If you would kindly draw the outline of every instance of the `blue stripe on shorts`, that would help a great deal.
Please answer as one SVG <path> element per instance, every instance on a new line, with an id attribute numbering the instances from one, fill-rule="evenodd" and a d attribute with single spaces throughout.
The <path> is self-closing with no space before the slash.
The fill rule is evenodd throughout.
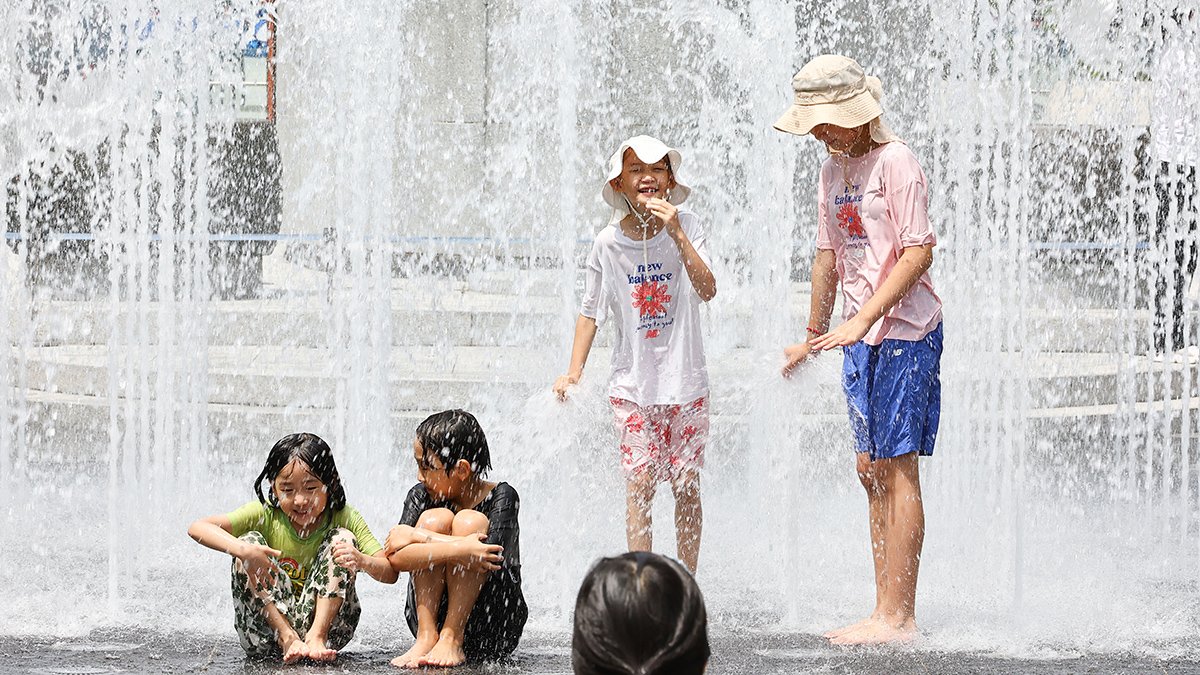
<path id="1" fill-rule="evenodd" d="M 895 457 L 914 452 L 924 456 L 932 455 L 940 418 L 940 360 L 943 345 L 942 324 L 918 341 L 886 339 L 878 346 L 860 342 L 844 347 L 843 380 L 857 452 L 869 452 L 872 460 Z"/>

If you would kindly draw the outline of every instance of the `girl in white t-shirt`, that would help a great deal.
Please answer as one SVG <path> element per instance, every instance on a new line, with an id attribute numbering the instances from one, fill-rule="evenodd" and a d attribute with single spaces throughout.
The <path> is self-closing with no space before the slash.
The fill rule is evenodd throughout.
<path id="1" fill-rule="evenodd" d="M 716 283 L 710 267 L 704 232 L 695 214 L 677 208 L 691 191 L 677 179 L 681 154 L 650 136 L 637 136 L 623 143 L 610 158 L 608 175 L 602 190 L 605 201 L 615 209 L 611 222 L 597 235 L 587 262 L 585 294 L 577 323 L 569 370 L 554 383 L 554 392 L 564 401 L 569 387 L 579 381 L 599 325 L 611 316 L 615 327 L 609 396 L 620 441 L 621 465 L 627 480 L 627 543 L 631 551 L 652 549 L 651 505 L 658 482 L 670 483 L 674 496 L 679 558 L 695 573 L 698 561 L 702 522 L 699 477 L 708 430 L 708 382 L 701 336 L 699 304 L 716 296 Z"/>
<path id="2" fill-rule="evenodd" d="M 857 472 L 867 492 L 876 587 L 876 607 L 868 619 L 825 634 L 836 644 L 864 644 L 903 641 L 916 637 L 915 592 L 925 529 L 917 457 L 932 455 L 940 414 L 941 304 L 928 273 L 936 240 L 927 215 L 927 179 L 912 151 L 881 121 L 881 85 L 850 58 L 826 54 L 813 59 L 794 77 L 795 103 L 775 125 L 778 130 L 799 135 L 813 134 L 831 153 L 822 167 L 818 189 L 817 251 L 812 270 L 812 303 L 807 329 L 809 340 L 786 348 L 785 376 L 816 351 L 843 348 L 843 380 L 857 452 Z M 843 297 L 843 323 L 830 331 L 830 320 L 839 280 Z"/>

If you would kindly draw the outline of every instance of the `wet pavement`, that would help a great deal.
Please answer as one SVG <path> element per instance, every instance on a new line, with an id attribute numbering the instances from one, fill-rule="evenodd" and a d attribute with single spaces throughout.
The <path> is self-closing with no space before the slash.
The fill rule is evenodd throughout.
<path id="1" fill-rule="evenodd" d="M 216 637 L 170 635 L 141 631 L 104 630 L 78 638 L 0 637 L 0 673 L 95 675 L 111 673 L 183 673 L 187 672 L 264 674 L 275 673 L 396 673 L 387 662 L 408 646 L 408 638 L 355 640 L 333 664 L 299 664 L 290 666 L 246 659 L 233 635 Z M 712 635 L 713 656 L 708 674 L 853 673 L 857 674 L 1002 673 L 1060 674 L 1075 673 L 1200 673 L 1200 660 L 1166 659 L 1133 655 L 1080 655 L 1069 658 L 1018 659 L 973 653 L 932 651 L 921 647 L 846 649 L 832 647 L 816 636 L 803 634 L 719 633 Z M 570 674 L 569 635 L 529 634 L 510 662 L 472 665 L 454 669 L 422 669 L 424 673 L 456 673 L 460 675 L 505 674 Z"/>

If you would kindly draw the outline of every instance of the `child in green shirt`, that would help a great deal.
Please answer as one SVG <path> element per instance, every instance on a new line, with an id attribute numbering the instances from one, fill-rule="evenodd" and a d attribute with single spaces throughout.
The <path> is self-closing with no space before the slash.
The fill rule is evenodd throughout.
<path id="1" fill-rule="evenodd" d="M 331 662 L 354 635 L 361 611 L 354 588 L 355 573 L 361 569 L 382 583 L 394 583 L 398 577 L 358 511 L 349 506 L 329 447 L 319 436 L 305 433 L 289 435 L 275 444 L 253 487 L 258 498 L 227 514 L 218 514 L 194 521 L 187 532 L 201 545 L 233 555 L 235 626 L 247 655 L 260 658 L 279 656 L 287 663 L 305 659 Z M 268 492 L 264 498 L 261 485 L 268 480 Z"/>

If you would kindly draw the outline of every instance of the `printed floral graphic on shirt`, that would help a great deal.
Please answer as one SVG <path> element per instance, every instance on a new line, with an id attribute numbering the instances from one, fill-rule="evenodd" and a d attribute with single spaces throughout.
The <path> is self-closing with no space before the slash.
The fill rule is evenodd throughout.
<path id="1" fill-rule="evenodd" d="M 674 319 L 668 317 L 667 309 L 672 300 L 669 284 L 675 274 L 662 271 L 663 264 L 660 262 L 638 265 L 636 274 L 627 274 L 627 282 L 632 287 L 631 292 L 632 306 L 638 310 L 639 323 L 636 330 L 642 332 L 645 339 L 659 338 L 661 330 L 673 324 Z"/>
<path id="2" fill-rule="evenodd" d="M 864 197 L 859 184 L 855 184 L 844 187 L 842 193 L 834 196 L 833 205 L 838 227 L 846 232 L 846 240 L 845 244 L 848 249 L 862 249 L 866 247 L 868 238 L 863 223 L 860 207 Z"/>
<path id="3" fill-rule="evenodd" d="M 666 304 L 670 302 L 671 297 L 667 292 L 667 284 L 650 281 L 637 285 L 632 293 L 635 307 L 639 309 L 641 318 L 644 318 L 664 313 Z"/>
<path id="4" fill-rule="evenodd" d="M 843 204 L 837 214 L 838 226 L 846 230 L 851 237 L 866 237 L 866 233 L 862 226 L 862 222 L 860 214 L 856 204 L 848 202 Z"/>

